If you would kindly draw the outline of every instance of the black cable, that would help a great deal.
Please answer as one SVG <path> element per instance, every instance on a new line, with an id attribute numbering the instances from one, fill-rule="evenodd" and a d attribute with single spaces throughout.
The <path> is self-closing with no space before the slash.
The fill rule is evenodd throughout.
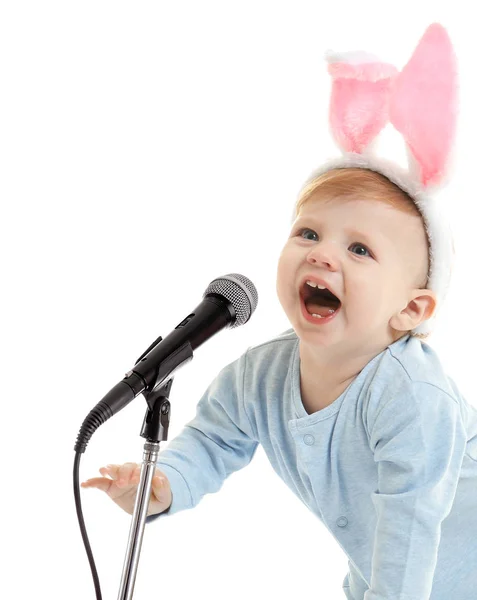
<path id="1" fill-rule="evenodd" d="M 75 455 L 73 474 L 73 481 L 75 502 L 77 515 L 82 536 L 89 562 L 94 582 L 97 600 L 102 600 L 102 597 L 99 580 L 92 552 L 88 538 L 82 512 L 79 479 L 79 466 L 82 452 L 84 453 L 88 443 L 93 434 L 98 428 L 102 424 L 111 417 L 114 413 L 108 403 L 103 399 L 93 408 L 83 422 L 74 447 Z M 122 381 L 114 387 L 111 391 L 105 398 L 108 398 L 112 394 L 113 398 L 118 398 L 123 402 L 134 398 L 134 393 L 130 387 L 126 383 Z"/>
<path id="2" fill-rule="evenodd" d="M 74 495 L 77 515 L 83 540 L 88 558 L 94 582 L 97 600 L 102 600 L 101 591 L 97 572 L 87 534 L 82 512 L 81 504 L 79 478 L 79 467 L 81 456 L 85 451 L 88 443 L 95 431 L 106 421 L 126 405 L 145 389 L 145 385 L 141 377 L 132 372 L 120 382 L 92 409 L 83 422 L 74 447 L 75 457 L 73 475 Z"/>
<path id="3" fill-rule="evenodd" d="M 102 600 L 102 597 L 99 580 L 93 556 L 87 534 L 82 512 L 80 495 L 79 474 L 79 467 L 81 456 L 81 452 L 76 452 L 75 457 L 73 475 L 74 494 L 75 498 L 76 510 L 83 540 L 86 550 L 94 582 L 97 600 Z"/>

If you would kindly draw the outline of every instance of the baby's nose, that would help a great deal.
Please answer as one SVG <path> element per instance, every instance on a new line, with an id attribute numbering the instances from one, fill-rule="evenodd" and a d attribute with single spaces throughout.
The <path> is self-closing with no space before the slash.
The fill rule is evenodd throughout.
<path id="1" fill-rule="evenodd" d="M 333 269 L 337 269 L 338 261 L 337 250 L 332 243 L 321 242 L 317 244 L 309 251 L 307 259 L 311 264 L 315 265 L 320 264 L 324 265 L 328 268 Z"/>

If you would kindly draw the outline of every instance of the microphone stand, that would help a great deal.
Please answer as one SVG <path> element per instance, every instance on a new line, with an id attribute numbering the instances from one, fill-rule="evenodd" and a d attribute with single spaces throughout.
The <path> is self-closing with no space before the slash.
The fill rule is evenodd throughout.
<path id="1" fill-rule="evenodd" d="M 141 472 L 129 534 L 119 593 L 118 600 L 131 600 L 133 594 L 149 501 L 152 485 L 152 481 L 159 452 L 159 442 L 167 440 L 170 415 L 170 408 L 169 395 L 173 381 L 171 376 L 167 381 L 159 386 L 157 390 L 143 391 L 148 406 L 140 435 L 146 439 L 144 446 L 143 460 Z M 178 362 L 184 363 L 191 359 L 193 355 L 192 347 L 187 343 L 177 350 L 171 360 L 176 368 Z M 144 353 L 136 362 L 136 364 L 163 338 L 159 337 Z"/>

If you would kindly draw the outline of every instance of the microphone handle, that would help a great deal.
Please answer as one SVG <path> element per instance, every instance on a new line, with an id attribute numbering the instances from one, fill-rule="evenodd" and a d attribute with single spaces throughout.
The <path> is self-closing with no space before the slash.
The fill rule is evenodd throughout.
<path id="1" fill-rule="evenodd" d="M 150 391 L 163 383 L 166 378 L 193 357 L 193 351 L 210 338 L 235 320 L 236 314 L 232 303 L 220 295 L 212 293 L 205 296 L 201 302 L 171 333 L 135 364 L 129 373 L 135 373 L 144 381 L 146 390 Z"/>
<path id="2" fill-rule="evenodd" d="M 136 397 L 144 391 L 151 391 L 158 387 L 177 370 L 193 358 L 193 350 L 209 339 L 219 331 L 235 321 L 236 313 L 232 303 L 219 294 L 211 293 L 204 296 L 202 301 L 165 339 L 160 341 L 143 356 L 126 375 L 124 379 L 114 386 L 90 412 L 82 424 L 75 446 L 75 451 L 83 453 L 91 437 L 97 428 L 132 401 Z"/>

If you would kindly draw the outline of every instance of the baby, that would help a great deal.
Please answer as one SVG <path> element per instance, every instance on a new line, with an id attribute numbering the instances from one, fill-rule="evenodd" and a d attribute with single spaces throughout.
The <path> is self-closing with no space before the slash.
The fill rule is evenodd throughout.
<path id="1" fill-rule="evenodd" d="M 371 359 L 432 315 L 436 306 L 436 294 L 426 288 L 429 265 L 428 241 L 420 213 L 408 195 L 382 175 L 369 170 L 355 168 L 331 170 L 320 176 L 299 200 L 297 206 L 298 215 L 292 227 L 292 232 L 281 254 L 278 268 L 277 291 L 281 305 L 299 338 L 302 401 L 308 413 L 312 413 L 332 403 L 348 386 Z M 329 292 L 324 297 L 318 288 L 309 284 L 325 286 Z"/>
<path id="2" fill-rule="evenodd" d="M 339 136 L 347 155 L 314 171 L 297 199 L 291 231 L 279 258 L 276 294 L 293 328 L 248 350 L 221 370 L 198 402 L 196 415 L 159 455 L 148 512 L 149 521 L 195 507 L 205 494 L 217 492 L 230 474 L 248 465 L 260 443 L 279 477 L 327 528 L 348 556 L 349 571 L 342 582 L 345 597 L 354 600 L 472 600 L 477 588 L 477 410 L 465 401 L 452 379 L 446 375 L 435 351 L 423 341 L 445 290 L 446 254 L 441 248 L 445 240 L 434 235 L 440 229 L 422 195 L 383 164 L 359 152 L 370 131 L 365 108 L 370 106 L 369 93 L 362 106 L 353 106 L 363 124 L 360 135 L 341 120 Z M 132 515 L 141 465 L 128 463 L 99 469 L 102 475 L 81 485 L 104 490 L 121 508 Z M 356 61 L 346 62 L 352 77 L 340 76 L 335 77 L 335 96 L 354 77 L 353 101 L 364 96 L 356 91 L 364 81 L 370 94 L 376 82 L 387 107 L 390 89 L 397 90 L 402 82 L 390 66 L 372 63 L 369 58 L 356 76 Z M 443 27 L 431 25 L 421 43 L 435 59 L 446 38 Z M 421 183 L 434 179 L 429 161 L 421 171 Z M 346 118 L 353 112 L 347 104 Z M 331 121 L 340 110 L 331 111 Z M 368 77 L 370 63 L 375 71 Z"/>

